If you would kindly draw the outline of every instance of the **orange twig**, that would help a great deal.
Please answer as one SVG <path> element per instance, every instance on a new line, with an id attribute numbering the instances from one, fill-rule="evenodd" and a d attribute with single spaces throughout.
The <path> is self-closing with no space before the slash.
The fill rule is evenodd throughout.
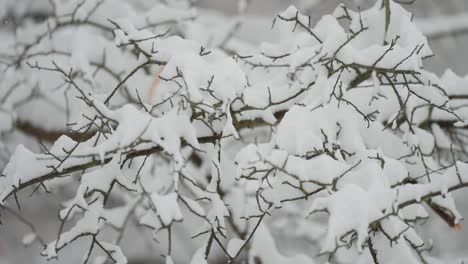
<path id="1" fill-rule="evenodd" d="M 164 68 L 164 66 L 162 66 L 157 70 L 147 94 L 148 98 L 148 103 L 151 104 L 152 104 L 152 99 L 160 82 L 160 75 Z"/>

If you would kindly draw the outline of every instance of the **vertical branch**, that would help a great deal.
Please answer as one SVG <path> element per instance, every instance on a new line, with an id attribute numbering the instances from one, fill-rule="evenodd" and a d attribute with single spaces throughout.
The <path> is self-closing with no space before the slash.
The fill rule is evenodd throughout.
<path id="1" fill-rule="evenodd" d="M 391 0 L 384 0 L 384 4 L 385 12 L 385 37 L 386 37 L 390 23 L 391 14 L 390 3 Z"/>

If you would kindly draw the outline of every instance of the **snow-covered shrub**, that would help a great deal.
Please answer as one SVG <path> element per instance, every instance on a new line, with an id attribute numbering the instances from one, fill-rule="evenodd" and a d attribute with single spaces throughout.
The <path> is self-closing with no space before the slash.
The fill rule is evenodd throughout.
<path id="1" fill-rule="evenodd" d="M 358 12 L 339 5 L 333 15 L 323 16 L 315 26 L 293 6 L 275 17 L 273 25 L 278 31 L 278 41 L 253 47 L 235 36 L 243 15 L 227 18 L 196 7 L 192 1 L 186 1 L 50 0 L 50 5 L 37 7 L 42 16 L 33 16 L 12 10 L 3 15 L 23 18 L 1 32 L 0 124 L 3 173 L 0 178 L 0 202 L 6 211 L 14 211 L 30 201 L 29 193 L 42 199 L 41 193 L 54 193 L 60 200 L 58 235 L 44 240 L 36 229 L 22 240 L 28 244 L 37 241 L 45 244 L 42 253 L 47 259 L 62 258 L 61 251 L 81 239 L 83 261 L 126 263 L 125 248 L 119 248 L 128 228 L 149 230 L 166 263 L 233 263 L 243 261 L 266 264 L 342 262 L 355 263 L 427 263 L 431 245 L 417 227 L 431 209 L 451 226 L 459 228 L 461 219 L 450 192 L 468 186 L 468 164 L 464 163 L 467 136 L 465 128 L 468 114 L 464 109 L 466 96 L 449 73 L 440 78 L 423 68 L 423 59 L 433 55 L 426 39 L 412 23 L 412 17 L 402 6 L 390 0 L 377 1 L 374 7 Z M 173 232 L 181 233 L 198 247 L 185 258 L 178 253 L 189 250 L 184 243 L 173 243 Z M 299 245 L 283 250 L 279 244 L 283 239 Z M 31 151 L 38 147 L 31 138 L 40 142 L 41 151 Z M 245 1 L 240 1 L 240 13 L 245 9 Z"/>

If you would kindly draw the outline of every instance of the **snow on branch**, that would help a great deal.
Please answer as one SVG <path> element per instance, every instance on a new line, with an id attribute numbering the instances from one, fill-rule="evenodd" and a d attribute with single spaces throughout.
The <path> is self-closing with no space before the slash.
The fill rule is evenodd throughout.
<path id="1" fill-rule="evenodd" d="M 433 211 L 451 227 L 459 228 L 462 218 L 451 192 L 468 186 L 467 143 L 466 80 L 448 71 L 441 78 L 424 69 L 424 59 L 432 54 L 426 37 L 412 21 L 412 16 L 399 3 L 389 0 L 379 1 L 368 10 L 352 10 L 341 4 L 333 14 L 323 16 L 316 25 L 293 6 L 275 17 L 273 26 L 280 28 L 278 41 L 265 43 L 253 48 L 235 37 L 241 18 L 230 19 L 197 7 L 193 1 L 163 1 L 149 6 L 122 1 L 50 1 L 51 12 L 45 20 L 17 25 L 16 32 L 0 32 L 8 45 L 0 53 L 2 87 L 0 91 L 0 150 L 5 163 L 0 179 L 0 205 L 25 221 L 12 207 L 32 201 L 23 195 L 29 189 L 39 202 L 43 193 L 56 196 L 60 203 L 58 233 L 41 253 L 48 259 L 66 257 L 63 248 L 76 247 L 82 249 L 82 263 L 127 263 L 125 241 L 130 230 L 145 230 L 140 235 L 152 242 L 166 263 L 238 263 L 319 263 L 325 256 L 340 262 L 343 255 L 352 256 L 348 262 L 381 263 L 396 255 L 408 263 L 426 263 L 429 257 L 427 239 L 417 226 Z M 38 140 L 40 148 L 8 141 L 15 135 L 26 135 Z M 305 250 L 278 248 L 281 239 L 303 241 Z M 33 222 L 27 222 L 32 232 L 25 241 L 29 244 L 41 239 Z"/>

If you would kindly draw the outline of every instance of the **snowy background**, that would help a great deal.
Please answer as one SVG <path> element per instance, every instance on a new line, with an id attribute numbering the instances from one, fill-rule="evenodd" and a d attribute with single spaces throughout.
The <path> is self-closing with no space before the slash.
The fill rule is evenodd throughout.
<path id="1" fill-rule="evenodd" d="M 440 75 L 449 67 L 460 76 L 468 75 L 468 0 L 416 0 L 415 4 L 405 7 L 414 13 L 415 20 L 425 31 L 434 35 L 432 38 L 429 33 L 429 42 L 436 56 L 427 60 L 425 66 Z M 331 13 L 339 3 L 343 2 L 352 7 L 358 5 L 365 7 L 373 4 L 373 0 L 350 0 L 346 1 L 324 0 L 306 0 L 298 1 L 276 0 L 251 0 L 251 5 L 248 10 L 247 15 L 238 36 L 254 43 L 275 38 L 270 29 L 272 18 L 278 13 L 293 4 L 299 7 L 311 6 L 310 13 L 314 21 L 318 20 L 321 15 Z M 21 245 L 21 238 L 25 228 L 24 224 L 17 222 L 12 218 L 3 219 L 9 225 L 0 227 L 0 264 L 33 263 L 47 263 L 44 259 L 38 256 L 40 251 L 37 247 L 25 248 Z M 459 232 L 449 227 L 438 218 L 431 218 L 424 226 L 428 237 L 435 233 L 444 238 L 435 242 L 433 254 L 454 262 L 459 263 L 457 259 L 468 258 L 468 227 Z M 131 235 L 123 244 L 123 248 L 129 249 L 128 256 L 135 264 L 140 263 L 138 259 L 157 259 L 162 252 L 158 252 L 152 245 L 151 241 L 134 243 L 139 239 L 139 230 L 127 230 Z M 48 199 L 50 207 L 44 207 L 45 202 L 24 204 L 24 209 L 29 219 L 54 219 L 48 216 L 55 213 L 59 203 L 52 197 L 41 196 L 41 200 Z M 200 5 L 205 8 L 215 10 L 229 16 L 235 13 L 237 2 L 232 0 L 200 0 Z M 26 12 L 31 5 L 41 5 L 47 2 L 46 0 L 20 0 L 14 1 L 0 0 L 0 3 L 7 1 L 7 6 L 15 6 L 19 12 Z M 456 195 L 460 212 L 466 216 L 468 212 L 468 191 L 459 191 Z M 56 231 L 57 222 L 37 220 L 39 232 L 45 234 Z M 67 248 L 64 254 L 71 256 L 65 262 L 59 261 L 59 263 L 74 263 L 81 258 L 81 253 L 75 256 L 72 248 Z M 283 241 L 285 247 L 296 247 L 301 241 Z M 454 33 L 445 34 L 446 29 L 452 29 L 457 27 L 461 28 Z M 180 243 L 192 244 L 192 241 L 180 241 Z M 191 248 L 195 245 L 186 245 Z M 4 20 L 5 25 L 9 22 Z"/>

